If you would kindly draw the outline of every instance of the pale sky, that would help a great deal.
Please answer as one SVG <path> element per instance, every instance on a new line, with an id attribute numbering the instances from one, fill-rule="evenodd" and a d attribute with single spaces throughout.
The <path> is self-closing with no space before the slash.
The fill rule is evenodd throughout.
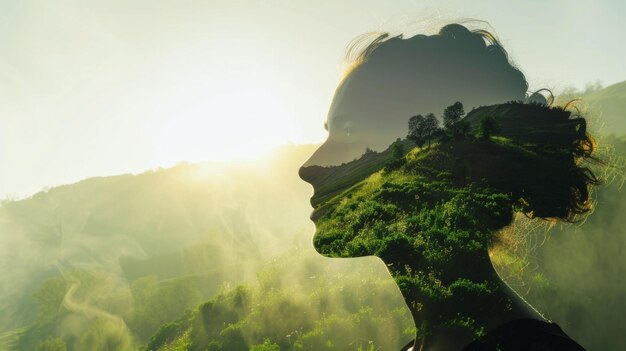
<path id="1" fill-rule="evenodd" d="M 183 161 L 226 160 L 252 157 L 283 143 L 318 143 L 327 136 L 322 126 L 337 82 L 341 76 L 346 45 L 358 34 L 380 30 L 434 33 L 441 25 L 460 19 L 473 18 L 489 22 L 520 69 L 525 73 L 532 89 L 547 88 L 559 89 L 571 85 L 581 88 L 588 82 L 601 81 L 606 86 L 626 79 L 624 36 L 626 32 L 626 2 L 618 0 L 592 1 L 550 1 L 384 0 L 265 1 L 63 0 L 53 1 L 0 0 L 0 165 L 0 198 L 29 196 L 45 187 L 75 182 L 88 177 L 142 171 Z"/>

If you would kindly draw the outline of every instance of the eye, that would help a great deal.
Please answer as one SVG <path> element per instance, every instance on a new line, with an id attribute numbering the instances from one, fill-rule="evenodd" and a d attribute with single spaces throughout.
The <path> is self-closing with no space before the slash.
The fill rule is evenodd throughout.
<path id="1" fill-rule="evenodd" d="M 328 122 L 326 122 L 328 121 L 324 122 L 324 128 L 328 133 L 329 129 L 328 126 Z"/>

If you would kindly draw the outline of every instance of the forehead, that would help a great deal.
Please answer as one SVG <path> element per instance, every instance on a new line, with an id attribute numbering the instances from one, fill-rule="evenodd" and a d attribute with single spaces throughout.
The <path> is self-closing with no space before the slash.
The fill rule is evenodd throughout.
<path id="1" fill-rule="evenodd" d="M 446 107 L 457 101 L 462 102 L 468 112 L 475 107 L 523 99 L 525 92 L 523 81 L 496 71 L 491 67 L 486 68 L 461 57 L 451 57 L 423 58 L 418 63 L 413 56 L 411 61 L 401 60 L 393 60 L 389 62 L 366 62 L 355 68 L 337 87 L 327 118 L 328 130 L 332 132 L 333 127 L 342 126 L 348 121 L 352 121 L 352 128 L 356 128 L 374 133 L 394 133 L 393 138 L 406 136 L 408 119 L 413 115 L 433 113 L 440 118 Z"/>
<path id="2" fill-rule="evenodd" d="M 397 79 L 398 75 L 391 72 L 380 72 L 359 67 L 354 70 L 340 83 L 335 92 L 327 117 L 326 126 L 330 133 L 347 128 L 364 131 L 370 134 L 393 134 L 393 140 L 403 135 L 408 120 L 425 102 L 420 100 L 420 95 L 415 91 L 420 82 L 409 82 L 404 79 Z"/>
<path id="3" fill-rule="evenodd" d="M 325 124 L 327 130 L 329 130 L 342 122 L 349 120 L 348 109 L 349 106 L 346 106 L 346 102 L 344 100 L 345 93 L 349 84 L 350 77 L 346 76 L 341 82 L 338 86 L 333 97 L 327 116 Z"/>

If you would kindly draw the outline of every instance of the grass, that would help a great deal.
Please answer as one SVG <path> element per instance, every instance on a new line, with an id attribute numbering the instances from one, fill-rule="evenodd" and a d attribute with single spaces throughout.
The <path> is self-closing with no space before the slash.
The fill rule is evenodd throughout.
<path id="1" fill-rule="evenodd" d="M 24 332 L 27 328 L 16 329 L 10 330 L 0 334 L 0 351 L 7 351 L 12 350 L 17 343 L 20 337 Z"/>

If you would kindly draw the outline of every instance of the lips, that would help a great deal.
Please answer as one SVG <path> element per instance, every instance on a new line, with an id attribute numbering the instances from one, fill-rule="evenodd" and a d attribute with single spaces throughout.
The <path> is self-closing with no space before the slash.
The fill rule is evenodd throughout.
<path id="1" fill-rule="evenodd" d="M 320 219 L 320 217 L 324 215 L 325 211 L 320 211 L 320 210 L 318 207 L 317 209 L 313 209 L 313 210 L 311 213 L 309 218 L 315 223 Z"/>

